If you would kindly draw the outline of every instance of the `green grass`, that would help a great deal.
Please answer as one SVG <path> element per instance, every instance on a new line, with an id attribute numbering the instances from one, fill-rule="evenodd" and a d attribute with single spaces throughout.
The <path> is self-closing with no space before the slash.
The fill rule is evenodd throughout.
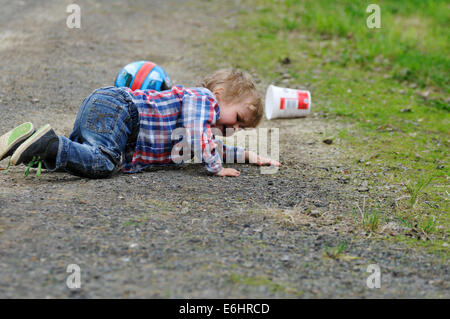
<path id="1" fill-rule="evenodd" d="M 410 195 L 410 208 L 413 210 L 419 198 L 419 196 L 424 190 L 431 182 L 434 177 L 435 176 L 429 176 L 425 179 L 423 178 L 419 178 L 419 180 L 415 183 L 410 183 L 405 187 L 407 187 L 407 191 Z"/>
<path id="2" fill-rule="evenodd" d="M 385 209 L 389 214 L 419 225 L 440 241 L 449 236 L 449 172 L 450 112 L 448 95 L 450 62 L 449 37 L 450 5 L 448 1 L 426 1 L 416 0 L 378 1 L 381 11 L 381 29 L 369 29 L 366 25 L 366 6 L 373 1 L 282 0 L 278 1 L 254 0 L 245 2 L 235 26 L 216 35 L 206 49 L 212 57 L 211 67 L 239 67 L 257 74 L 267 82 L 280 83 L 287 73 L 291 78 L 281 86 L 293 87 L 304 84 L 312 91 L 313 112 L 320 112 L 330 120 L 344 122 L 351 125 L 333 134 L 350 146 L 355 159 L 354 166 L 361 166 L 357 159 L 364 159 L 364 169 L 375 186 L 393 186 L 406 195 L 396 202 L 396 207 Z M 367 227 L 377 227 L 378 219 L 371 215 Z"/>
<path id="3" fill-rule="evenodd" d="M 127 220 L 121 225 L 124 227 L 129 227 L 134 228 L 139 227 L 143 227 L 149 222 L 151 213 L 152 212 L 148 211 L 145 213 L 141 214 L 141 216 L 137 216 L 133 218 Z"/>
<path id="4" fill-rule="evenodd" d="M 354 208 L 353 212 L 353 216 L 356 223 L 357 224 L 364 230 L 369 233 L 376 233 L 381 223 L 381 220 L 379 211 L 374 209 L 366 210 L 364 206 L 361 210 L 361 208 L 357 207 L 358 209 Z"/>
<path id="5" fill-rule="evenodd" d="M 448 89 L 450 64 L 445 52 L 449 52 L 449 1 L 427 1 L 417 0 L 377 1 L 381 9 L 381 29 L 369 29 L 366 24 L 366 20 L 369 15 L 365 10 L 372 1 L 294 0 L 271 1 L 265 0 L 247 1 L 249 9 L 241 12 L 246 27 L 223 32 L 233 34 L 233 42 L 247 49 L 253 48 L 262 51 L 271 50 L 270 56 L 263 57 L 266 64 L 259 64 L 258 68 L 270 74 L 277 61 L 286 55 L 296 57 L 295 51 L 303 52 L 309 49 L 313 49 L 316 44 L 297 40 L 316 38 L 321 42 L 320 46 L 315 48 L 314 53 L 331 65 L 345 66 L 355 64 L 372 69 L 380 67 L 389 71 L 397 79 L 414 81 L 421 86 L 432 85 Z M 244 55 L 239 63 L 250 64 L 262 58 L 263 53 L 256 52 L 256 56 L 252 58 L 254 50 L 252 56 Z M 232 53 L 237 47 L 232 45 L 220 48 Z M 278 54 L 275 59 L 271 58 Z"/>
<path id="6" fill-rule="evenodd" d="M 328 244 L 325 244 L 324 253 L 327 257 L 334 259 L 339 259 L 345 250 L 346 250 L 347 246 L 346 241 L 342 242 L 339 245 L 330 247 Z"/>

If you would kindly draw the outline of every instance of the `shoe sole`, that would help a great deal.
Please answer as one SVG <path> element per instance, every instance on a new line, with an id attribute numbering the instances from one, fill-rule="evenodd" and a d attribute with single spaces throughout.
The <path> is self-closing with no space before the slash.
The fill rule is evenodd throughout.
<path id="1" fill-rule="evenodd" d="M 23 152 L 31 145 L 36 141 L 39 139 L 52 129 L 50 125 L 46 124 L 37 131 L 30 137 L 18 147 L 16 151 L 13 154 L 10 161 L 11 165 L 16 165 L 20 164 L 19 160 Z"/>
<path id="2" fill-rule="evenodd" d="M 33 123 L 27 122 L 18 126 L 12 130 L 1 136 L 0 137 L 0 160 L 2 160 L 11 149 L 19 143 L 24 140 L 31 136 L 34 130 Z"/>

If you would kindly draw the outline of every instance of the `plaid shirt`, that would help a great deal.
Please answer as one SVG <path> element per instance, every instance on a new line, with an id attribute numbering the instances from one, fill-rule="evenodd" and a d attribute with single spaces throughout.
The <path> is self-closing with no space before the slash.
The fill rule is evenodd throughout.
<path id="1" fill-rule="evenodd" d="M 191 157 L 192 152 L 205 163 L 206 169 L 211 173 L 218 173 L 222 168 L 222 158 L 231 157 L 236 160 L 238 156 L 242 158 L 244 149 L 236 147 L 228 147 L 219 140 L 215 140 L 212 130 L 220 116 L 220 110 L 216 99 L 212 92 L 205 88 L 185 88 L 181 86 L 175 86 L 170 90 L 159 92 L 152 90 L 133 90 L 124 87 L 122 89 L 129 93 L 138 110 L 140 126 L 135 150 L 131 162 L 124 162 L 123 172 L 133 173 L 152 166 L 180 164 Z M 189 150 L 189 154 L 184 154 L 180 151 L 183 146 Z"/>

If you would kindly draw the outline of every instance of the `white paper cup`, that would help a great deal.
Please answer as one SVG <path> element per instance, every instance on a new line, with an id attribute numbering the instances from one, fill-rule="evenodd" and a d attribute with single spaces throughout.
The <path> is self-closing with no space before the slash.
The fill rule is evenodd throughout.
<path id="1" fill-rule="evenodd" d="M 300 117 L 308 115 L 310 113 L 311 103 L 311 96 L 309 91 L 292 89 L 279 87 L 272 85 L 270 85 L 267 90 L 265 100 L 265 113 L 268 120 L 276 118 L 283 118 Z"/>

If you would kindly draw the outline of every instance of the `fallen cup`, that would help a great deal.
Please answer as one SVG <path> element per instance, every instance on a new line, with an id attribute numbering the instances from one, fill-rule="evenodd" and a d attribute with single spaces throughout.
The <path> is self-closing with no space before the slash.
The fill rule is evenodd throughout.
<path id="1" fill-rule="evenodd" d="M 267 90 L 265 100 L 265 113 L 268 120 L 276 118 L 281 118 L 302 117 L 307 115 L 310 113 L 311 103 L 311 95 L 309 91 L 292 89 L 279 87 L 272 85 L 270 85 Z"/>

